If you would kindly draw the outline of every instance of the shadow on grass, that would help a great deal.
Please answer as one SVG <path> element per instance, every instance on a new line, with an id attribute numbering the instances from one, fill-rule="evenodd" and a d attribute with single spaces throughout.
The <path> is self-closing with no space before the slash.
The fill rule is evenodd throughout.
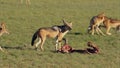
<path id="1" fill-rule="evenodd" d="M 77 53 L 86 54 L 87 53 L 86 50 L 78 49 L 74 49 L 74 51 L 73 49 L 71 53 Z"/>
<path id="2" fill-rule="evenodd" d="M 78 32 L 71 32 L 67 34 L 79 35 L 82 35 L 82 33 Z"/>
<path id="3" fill-rule="evenodd" d="M 86 50 L 79 49 L 75 49 L 70 52 L 71 53 L 78 53 L 83 54 L 87 54 Z M 53 50 L 55 51 L 51 51 L 51 52 L 56 53 L 61 53 L 65 54 L 65 53 L 57 51 Z"/>
<path id="4" fill-rule="evenodd" d="M 23 45 L 25 46 L 1 46 L 2 48 L 7 49 L 13 49 L 22 50 L 29 49 L 27 50 L 32 50 L 34 49 L 30 47 Z"/>

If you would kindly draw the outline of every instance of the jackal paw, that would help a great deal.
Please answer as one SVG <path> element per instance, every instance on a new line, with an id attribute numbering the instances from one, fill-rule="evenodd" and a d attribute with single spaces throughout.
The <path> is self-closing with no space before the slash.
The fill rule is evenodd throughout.
<path id="1" fill-rule="evenodd" d="M 33 48 L 35 49 L 33 50 L 40 51 L 40 49 L 36 47 L 37 48 Z"/>
<path id="2" fill-rule="evenodd" d="M 113 35 L 111 33 L 107 33 L 107 35 Z"/>
<path id="3" fill-rule="evenodd" d="M 90 34 L 93 35 L 94 35 L 94 33 Z"/>
<path id="4" fill-rule="evenodd" d="M 103 34 L 101 35 L 105 36 L 107 35 Z"/>

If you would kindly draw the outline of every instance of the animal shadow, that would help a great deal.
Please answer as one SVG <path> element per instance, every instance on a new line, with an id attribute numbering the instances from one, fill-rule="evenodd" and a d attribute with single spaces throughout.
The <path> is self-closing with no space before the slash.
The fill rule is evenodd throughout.
<path id="1" fill-rule="evenodd" d="M 71 53 L 78 53 L 83 54 L 87 54 L 86 50 L 79 49 L 75 49 L 70 52 Z M 62 52 L 56 51 L 52 51 L 50 52 L 57 53 L 62 53 L 65 54 Z"/>
<path id="2" fill-rule="evenodd" d="M 76 32 L 71 33 L 73 32 L 67 33 L 69 34 L 80 35 L 82 35 L 82 33 Z"/>
<path id="3" fill-rule="evenodd" d="M 25 45 L 23 46 L 1 46 L 2 48 L 7 49 L 12 49 L 23 50 L 27 49 L 31 50 L 33 49 Z"/>
<path id="4" fill-rule="evenodd" d="M 74 51 L 73 49 L 71 53 L 77 53 L 86 54 L 87 53 L 86 50 L 80 49 L 74 49 Z"/>

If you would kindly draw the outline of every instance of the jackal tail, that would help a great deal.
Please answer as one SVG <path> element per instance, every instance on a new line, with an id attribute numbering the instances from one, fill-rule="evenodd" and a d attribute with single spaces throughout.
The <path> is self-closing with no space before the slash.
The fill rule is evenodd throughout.
<path id="1" fill-rule="evenodd" d="M 38 31 L 37 31 L 33 34 L 31 43 L 32 47 L 34 45 L 34 41 L 37 39 Z"/>

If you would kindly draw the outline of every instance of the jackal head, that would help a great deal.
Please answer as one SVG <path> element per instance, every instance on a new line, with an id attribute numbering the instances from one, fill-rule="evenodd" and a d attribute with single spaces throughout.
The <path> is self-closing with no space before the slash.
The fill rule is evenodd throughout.
<path id="1" fill-rule="evenodd" d="M 1 37 L 4 33 L 9 34 L 8 29 L 7 31 L 5 23 L 1 23 L 0 28 L 0 35 Z"/>
<path id="2" fill-rule="evenodd" d="M 63 21 L 64 25 L 66 30 L 72 30 L 72 22 L 69 23 L 64 20 Z"/>

